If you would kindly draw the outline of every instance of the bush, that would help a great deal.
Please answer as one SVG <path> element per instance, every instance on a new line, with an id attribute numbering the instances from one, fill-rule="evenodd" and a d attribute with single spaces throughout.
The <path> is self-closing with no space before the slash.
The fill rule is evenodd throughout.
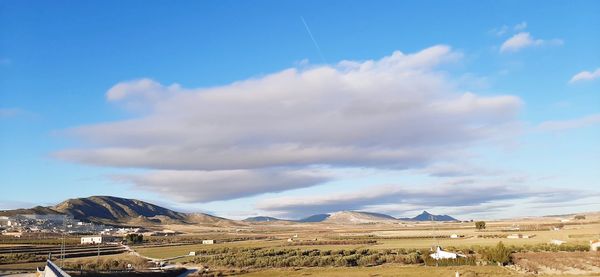
<path id="1" fill-rule="evenodd" d="M 482 259 L 488 262 L 504 265 L 511 263 L 511 255 L 513 251 L 505 246 L 502 242 L 499 242 L 496 247 L 490 248 L 484 248 L 481 253 Z"/>
<path id="2" fill-rule="evenodd" d="M 97 271 L 105 271 L 124 270 L 128 269 L 127 265 L 131 264 L 134 269 L 143 269 L 147 268 L 147 260 L 140 257 L 132 257 L 123 258 L 125 257 L 117 258 L 100 258 L 99 260 L 87 261 L 83 260 L 79 261 L 66 261 L 63 269 L 74 270 Z"/>
<path id="3" fill-rule="evenodd" d="M 141 234 L 127 234 L 125 237 L 126 242 L 129 244 L 139 244 L 143 242 L 143 235 Z"/>
<path id="4" fill-rule="evenodd" d="M 15 254 L 6 254 L 0 255 L 0 264 L 11 264 L 16 263 L 33 262 L 44 261 L 45 257 L 35 255 L 30 253 L 17 253 Z"/>
<path id="5" fill-rule="evenodd" d="M 475 225 L 476 229 L 481 230 L 486 228 L 486 223 L 483 221 L 479 221 L 475 222 Z"/>

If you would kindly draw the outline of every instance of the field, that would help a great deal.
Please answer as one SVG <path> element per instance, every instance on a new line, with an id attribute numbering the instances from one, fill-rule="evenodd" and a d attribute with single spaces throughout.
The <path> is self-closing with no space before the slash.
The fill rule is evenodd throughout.
<path id="1" fill-rule="evenodd" d="M 169 225 L 169 229 L 181 231 L 183 235 L 172 237 L 146 237 L 146 243 L 132 247 L 140 256 L 150 259 L 165 259 L 176 266 L 191 268 L 210 268 L 212 272 L 249 276 L 451 276 L 457 271 L 463 276 L 526 276 L 532 274 L 563 276 L 574 274 L 581 276 L 600 276 L 600 268 L 597 254 L 589 252 L 589 240 L 600 238 L 600 217 L 589 216 L 586 220 L 562 223 L 560 217 L 551 217 L 487 222 L 486 230 L 476 230 L 473 222 L 449 223 L 389 223 L 367 224 L 290 223 L 286 222 L 250 223 L 243 226 L 185 226 Z M 441 245 L 446 249 L 469 255 L 469 260 L 461 266 L 426 266 L 429 250 L 436 245 Z M 488 253 L 496 249 L 499 242 L 503 243 L 512 254 L 514 265 L 498 266 Z M 0 265 L 0 271 L 7 269 L 33 269 L 43 263 L 15 263 Z M 7 249 L 20 249 L 25 245 L 36 244 L 31 241 L 21 245 L 14 239 L 0 245 L 0 250 L 6 253 Z M 67 259 L 66 263 L 94 263 L 94 257 L 89 258 Z M 566 243 L 560 247 L 549 244 L 550 240 L 561 240 Z M 510 234 L 528 235 L 529 238 L 507 239 Z M 106 255 L 106 257 L 131 258 L 130 254 Z M 203 239 L 216 239 L 217 244 L 201 244 Z M 186 256 L 191 252 L 196 252 L 197 256 Z M 459 238 L 450 238 L 454 234 Z"/>
<path id="2" fill-rule="evenodd" d="M 290 270 L 278 269 L 261 271 L 240 275 L 250 277 L 285 276 L 329 276 L 334 277 L 357 276 L 422 276 L 441 277 L 454 276 L 457 271 L 462 276 L 466 277 L 483 276 L 531 276 L 519 273 L 501 267 L 493 266 L 484 266 L 434 267 L 404 266 L 380 266 L 378 267 L 346 268 L 325 268 Z M 592 274 L 583 274 L 577 276 L 600 276 Z M 552 276 L 558 277 L 565 276 L 573 276 L 557 274 Z"/>

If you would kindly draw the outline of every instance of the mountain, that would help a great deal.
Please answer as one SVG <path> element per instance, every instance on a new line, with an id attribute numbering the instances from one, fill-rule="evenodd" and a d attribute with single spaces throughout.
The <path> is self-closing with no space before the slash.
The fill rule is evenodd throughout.
<path id="1" fill-rule="evenodd" d="M 422 213 L 412 218 L 399 218 L 400 220 L 411 221 L 458 221 L 458 220 L 448 215 L 435 215 L 431 214 L 426 211 L 423 211 Z"/>
<path id="2" fill-rule="evenodd" d="M 321 222 L 325 220 L 331 216 L 328 214 L 317 214 L 301 219 L 297 220 L 297 222 L 302 222 L 306 223 L 315 222 Z"/>
<path id="3" fill-rule="evenodd" d="M 91 196 L 93 197 L 70 199 L 55 205 L 52 209 L 64 214 L 72 215 L 75 219 L 99 222 L 115 221 L 118 222 L 126 222 L 138 218 L 147 219 L 151 221 L 159 220 L 160 222 L 172 220 L 173 221 L 182 221 L 186 219 L 187 215 L 183 213 L 176 212 L 169 209 L 165 208 L 139 200 L 121 198 L 109 196 Z"/>
<path id="4" fill-rule="evenodd" d="M 279 221 L 283 221 L 282 219 L 274 218 L 275 217 L 261 216 L 258 216 L 254 217 L 250 217 L 243 220 L 243 221 L 248 222 L 266 222 Z"/>
<path id="5" fill-rule="evenodd" d="M 373 223 L 383 223 L 397 221 L 394 217 L 388 215 L 375 213 L 354 211 L 342 211 L 333 213 L 325 220 L 322 222 L 341 224 L 350 224 Z"/>
<path id="6" fill-rule="evenodd" d="M 188 214 L 175 211 L 136 199 L 130 199 L 108 196 L 90 196 L 92 197 L 69 199 L 54 206 L 44 207 L 39 206 L 29 209 L 23 209 L 4 211 L 0 211 L 0 216 L 6 215 L 8 216 L 18 214 L 65 214 L 70 215 L 79 220 L 112 225 L 141 225 L 168 224 L 183 224 L 192 223 L 218 225 L 237 225 L 233 221 L 226 219 L 205 214 Z"/>
<path id="7" fill-rule="evenodd" d="M 35 206 L 35 207 L 27 209 L 22 209 L 8 210 L 0 211 L 0 216 L 12 216 L 20 214 L 38 214 L 43 215 L 58 214 L 62 214 L 59 212 L 54 210 L 49 207 L 37 206 Z"/>

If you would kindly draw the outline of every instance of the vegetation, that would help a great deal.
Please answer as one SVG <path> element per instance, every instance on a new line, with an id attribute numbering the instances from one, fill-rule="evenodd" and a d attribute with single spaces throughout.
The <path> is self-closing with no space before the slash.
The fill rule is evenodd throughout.
<path id="1" fill-rule="evenodd" d="M 288 267 L 326 267 L 331 266 L 342 267 L 365 266 L 374 266 L 386 263 L 415 264 L 423 263 L 420 251 L 413 249 L 408 251 L 404 250 L 397 251 L 387 250 L 356 249 L 348 250 L 325 250 L 313 249 L 309 250 L 295 249 L 279 249 L 241 248 L 222 248 L 205 251 L 197 251 L 201 254 L 190 262 L 217 266 L 245 268 Z"/>
<path id="2" fill-rule="evenodd" d="M 475 225 L 476 229 L 481 230 L 486 229 L 486 223 L 483 221 L 479 221 L 475 222 Z"/>
<path id="3" fill-rule="evenodd" d="M 18 253 L 14 254 L 6 254 L 0 255 L 0 264 L 11 264 L 15 263 L 32 262 L 45 261 L 44 257 L 33 255 L 35 254 L 27 253 Z"/>
<path id="4" fill-rule="evenodd" d="M 481 252 L 482 259 L 488 262 L 495 263 L 499 265 L 506 265 L 511 263 L 511 255 L 513 251 L 505 246 L 502 242 L 499 242 L 496 247 L 490 248 L 484 248 Z"/>
<path id="5" fill-rule="evenodd" d="M 572 269 L 581 270 L 586 270 L 592 267 L 600 267 L 600 261 L 597 254 L 589 251 L 587 252 L 572 252 L 568 253 L 562 252 L 558 253 L 552 252 L 526 253 L 517 253 L 513 254 L 514 263 L 520 268 L 528 273 L 532 273 L 536 274 L 541 273 L 546 269 L 563 271 L 567 271 Z"/>
<path id="6" fill-rule="evenodd" d="M 124 257 L 113 257 L 88 260 L 82 260 L 70 261 L 66 262 L 62 269 L 71 270 L 96 271 L 105 271 L 126 270 L 130 269 L 127 265 L 131 265 L 132 269 L 138 270 L 147 268 L 148 263 L 146 259 L 140 257 L 132 256 Z"/>
<path id="7" fill-rule="evenodd" d="M 141 234 L 127 234 L 125 237 L 126 242 L 129 244 L 139 244 L 143 242 L 143 235 Z"/>
<path id="8" fill-rule="evenodd" d="M 296 241 L 292 244 L 297 246 L 304 245 L 346 245 L 365 244 L 374 244 L 378 242 L 375 240 L 334 240 L 320 241 L 311 240 L 307 241 Z"/>
<path id="9" fill-rule="evenodd" d="M 574 218 L 574 219 L 579 220 L 585 220 L 586 218 L 586 216 L 584 215 L 576 215 Z"/>

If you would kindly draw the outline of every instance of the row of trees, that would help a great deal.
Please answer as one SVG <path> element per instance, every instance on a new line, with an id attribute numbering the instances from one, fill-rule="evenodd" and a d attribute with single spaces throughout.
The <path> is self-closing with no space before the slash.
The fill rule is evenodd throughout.
<path id="1" fill-rule="evenodd" d="M 516 246 L 506 246 L 500 241 L 495 247 L 482 247 L 478 246 L 460 249 L 449 247 L 449 251 L 463 253 L 467 258 L 440 260 L 433 260 L 429 255 L 431 251 L 415 249 L 347 249 L 331 250 L 309 249 L 275 249 L 253 248 L 215 248 L 196 251 L 199 255 L 191 262 L 214 266 L 244 268 L 289 267 L 320 267 L 329 266 L 344 267 L 381 265 L 386 263 L 409 264 L 443 265 L 499 264 L 504 265 L 512 263 L 511 257 L 512 253 L 520 252 L 557 251 L 587 251 L 587 245 L 578 245 L 564 244 L 559 246 L 547 244 Z"/>

